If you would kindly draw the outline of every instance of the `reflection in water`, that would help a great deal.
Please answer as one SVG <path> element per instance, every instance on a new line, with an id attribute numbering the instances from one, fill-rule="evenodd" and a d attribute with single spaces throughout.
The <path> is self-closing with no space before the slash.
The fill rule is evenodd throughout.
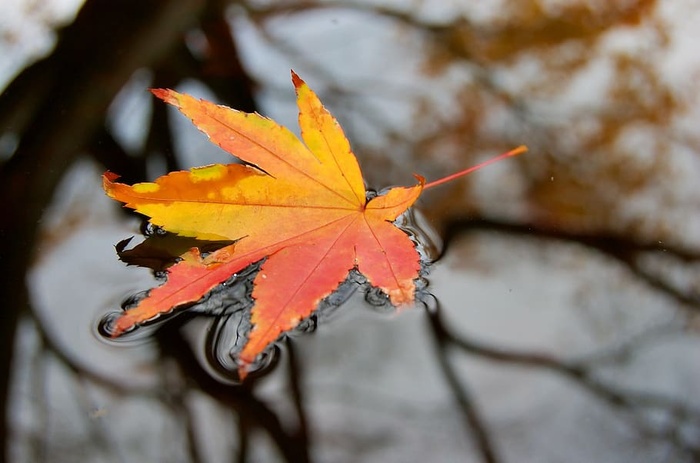
<path id="1" fill-rule="evenodd" d="M 93 1 L 61 35 L 54 53 L 19 76 L 3 96 L 0 131 L 2 187 L 5 287 L 3 302 L 4 377 L 12 461 L 272 461 L 269 440 L 277 442 L 285 461 L 494 461 L 465 446 L 477 432 L 461 425 L 455 405 L 465 394 L 448 394 L 433 365 L 447 357 L 432 349 L 420 307 L 384 325 L 376 320 L 343 320 L 321 329 L 332 336 L 309 336 L 281 356 L 286 365 L 265 377 L 264 387 L 228 387 L 212 377 L 232 378 L 236 352 L 247 332 L 247 290 L 239 300 L 215 292 L 164 327 L 166 316 L 119 339 L 128 345 L 147 338 L 158 341 L 130 350 L 95 344 L 90 332 L 95 307 L 115 307 L 127 289 L 145 287 L 144 272 L 120 272 L 108 246 L 132 231 L 104 198 L 96 179 L 107 168 L 139 181 L 156 173 L 219 161 L 221 152 L 209 152 L 147 97 L 146 85 L 197 87 L 231 106 L 251 112 L 253 98 L 275 116 L 291 106 L 277 86 L 292 62 L 322 89 L 346 128 L 371 184 L 401 183 L 412 171 L 436 178 L 513 144 L 528 143 L 532 156 L 425 195 L 426 214 L 447 232 L 447 259 L 431 269 L 431 290 L 440 295 L 447 327 L 430 310 L 433 333 L 449 327 L 449 355 L 466 389 L 475 389 L 474 408 L 483 410 L 502 461 L 697 461 L 700 454 L 700 414 L 696 407 L 698 384 L 698 229 L 698 81 L 697 25 L 700 11 L 691 1 L 616 0 L 609 2 L 512 1 L 504 10 L 495 2 L 425 2 L 410 11 L 380 0 L 376 11 L 366 2 L 308 2 L 291 12 L 288 5 L 260 9 L 245 1 L 236 9 L 212 7 L 217 2 L 120 2 L 118 9 Z M 200 332 L 198 351 L 208 351 L 208 373 L 192 368 L 181 324 L 193 316 L 210 330 Z M 345 288 L 382 310 L 393 310 L 354 273 Z M 335 311 L 317 310 L 296 332 L 312 331 Z M 426 264 L 441 254 L 422 237 L 418 240 Z M 266 412 L 247 391 L 288 407 Z M 78 154 L 100 165 L 94 173 L 73 164 Z M 50 0 L 30 10 L 46 21 Z M 269 393 L 277 378 L 297 386 Z M 31 305 L 16 295 L 29 280 Z M 14 350 L 10 340 L 19 314 L 33 319 L 19 322 Z M 271 348 L 263 375 L 281 357 Z M 418 301 L 432 307 L 421 278 Z M 658 325 L 668 331 L 663 338 L 645 333 Z M 139 250 L 128 255 L 136 262 L 150 256 Z M 0 41 L 20 43 L 11 29 Z M 58 180 L 71 188 L 60 188 L 46 210 Z M 14 31 L 35 30 L 19 23 Z M 411 234 L 411 217 L 402 226 Z M 194 6 L 207 14 L 201 22 Z M 34 267 L 27 281 L 28 259 Z"/>

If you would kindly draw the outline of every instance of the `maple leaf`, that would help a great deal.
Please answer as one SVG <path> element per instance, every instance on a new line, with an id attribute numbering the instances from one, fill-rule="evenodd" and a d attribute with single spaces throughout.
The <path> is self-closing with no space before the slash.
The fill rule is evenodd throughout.
<path id="1" fill-rule="evenodd" d="M 292 71 L 292 80 L 296 91 L 302 142 L 288 129 L 263 116 L 238 111 L 166 89 L 153 89 L 153 94 L 176 107 L 215 143 L 245 163 L 223 165 L 217 164 L 167 174 L 150 183 L 138 183 L 132 186 L 115 182 L 118 176 L 107 171 L 103 177 L 103 186 L 108 195 L 149 218 L 151 223 L 177 235 L 212 241 L 234 242 L 203 256 L 196 246 L 181 255 L 179 261 L 167 269 L 167 281 L 115 320 L 112 333 L 117 336 L 155 317 L 195 302 L 235 273 L 256 262 L 264 260 L 254 280 L 251 320 L 253 327 L 239 356 L 239 376 L 244 379 L 251 362 L 283 333 L 292 329 L 312 313 L 322 299 L 331 294 L 354 268 L 363 274 L 370 284 L 383 290 L 396 307 L 412 304 L 419 270 L 419 256 L 408 235 L 391 223 L 415 202 L 425 185 L 424 178 L 416 176 L 418 183 L 410 187 L 396 187 L 368 200 L 360 168 L 341 127 L 305 82 Z"/>

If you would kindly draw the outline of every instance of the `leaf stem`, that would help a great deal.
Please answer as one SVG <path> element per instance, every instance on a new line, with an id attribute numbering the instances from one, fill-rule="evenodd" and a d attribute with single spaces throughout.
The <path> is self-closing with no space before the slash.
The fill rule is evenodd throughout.
<path id="1" fill-rule="evenodd" d="M 515 156 L 526 152 L 528 148 L 524 145 L 521 145 L 509 151 L 459 172 L 450 175 L 426 184 L 422 188 L 426 189 L 434 187 L 466 175 L 489 165 L 497 162 L 509 157 Z"/>

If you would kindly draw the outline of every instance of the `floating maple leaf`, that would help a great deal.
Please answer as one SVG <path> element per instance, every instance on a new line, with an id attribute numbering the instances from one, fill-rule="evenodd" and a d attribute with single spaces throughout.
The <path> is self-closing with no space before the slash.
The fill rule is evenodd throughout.
<path id="1" fill-rule="evenodd" d="M 103 186 L 108 195 L 150 218 L 151 223 L 176 234 L 203 240 L 234 242 L 203 257 L 197 247 L 183 254 L 178 262 L 167 269 L 167 281 L 115 320 L 112 335 L 117 336 L 154 317 L 195 302 L 235 273 L 254 263 L 265 259 L 254 281 L 251 320 L 253 327 L 239 357 L 241 378 L 245 377 L 249 366 L 267 346 L 311 314 L 321 300 L 333 292 L 354 267 L 362 273 L 370 284 L 383 290 L 396 307 L 412 304 L 419 270 L 419 256 L 409 236 L 391 223 L 414 203 L 426 185 L 422 176 L 412 187 L 397 187 L 368 200 L 359 165 L 340 126 L 309 87 L 292 71 L 292 78 L 296 91 L 302 142 L 284 127 L 260 115 L 241 112 L 169 90 L 152 90 L 154 95 L 175 106 L 215 143 L 241 160 L 246 164 L 213 165 L 170 173 L 151 183 L 140 183 L 130 186 L 115 182 L 117 176 L 109 171 L 103 175 Z M 522 147 L 504 155 L 518 154 Z M 429 185 L 449 180 L 452 176 Z"/>

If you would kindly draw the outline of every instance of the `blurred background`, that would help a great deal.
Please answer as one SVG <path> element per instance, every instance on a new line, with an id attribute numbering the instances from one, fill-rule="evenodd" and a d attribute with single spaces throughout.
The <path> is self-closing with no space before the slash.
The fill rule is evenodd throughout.
<path id="1" fill-rule="evenodd" d="M 160 0 L 10 0 L 3 3 L 0 25 L 0 259 L 3 268 L 0 352 L 1 455 L 10 462 L 456 462 L 700 462 L 700 69 L 699 0 L 572 0 L 434 1 L 422 0 L 290 1 Z M 140 222 L 102 194 L 100 174 L 109 168 L 128 182 L 151 180 L 168 171 L 232 159 L 146 91 L 151 87 L 169 87 L 246 111 L 258 111 L 297 131 L 291 68 L 306 80 L 342 124 L 358 156 L 369 188 L 413 183 L 413 172 L 433 180 L 524 143 L 530 152 L 423 194 L 409 225 L 419 230 L 432 263 L 423 304 L 399 314 L 364 301 L 361 291 L 321 322 L 318 331 L 281 340 L 274 366 L 243 386 L 230 383 L 208 349 L 212 317 L 184 313 L 128 343 L 106 342 L 97 332 L 98 321 L 130 295 L 158 284 L 150 272 L 119 263 L 113 245 L 140 232 Z"/>

